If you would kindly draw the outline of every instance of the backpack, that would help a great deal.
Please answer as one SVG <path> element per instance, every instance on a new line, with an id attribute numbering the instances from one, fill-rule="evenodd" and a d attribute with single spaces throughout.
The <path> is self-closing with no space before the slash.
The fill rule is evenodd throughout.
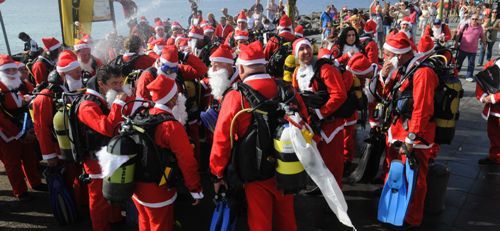
<path id="1" fill-rule="evenodd" d="M 232 155 L 230 163 L 227 169 L 226 177 L 231 185 L 240 185 L 244 183 L 269 179 L 275 175 L 276 171 L 276 153 L 273 142 L 273 137 L 282 124 L 287 123 L 284 119 L 285 111 L 283 105 L 291 105 L 290 108 L 298 108 L 294 102 L 295 90 L 290 90 L 290 86 L 286 86 L 282 81 L 276 80 L 278 87 L 278 92 L 277 96 L 271 99 L 267 99 L 258 92 L 244 83 L 240 82 L 235 84 L 234 89 L 240 92 L 243 98 L 247 100 L 251 108 L 246 108 L 237 113 L 233 119 L 231 127 Z M 233 124 L 237 117 L 245 112 L 252 113 L 252 120 L 245 134 L 239 138 L 240 139 L 233 143 L 232 130 Z"/>
<path id="2" fill-rule="evenodd" d="M 500 69 L 497 64 L 496 66 L 495 64 L 491 66 L 482 71 L 477 74 L 476 75 L 477 84 L 483 89 L 483 91 L 489 94 L 495 94 L 499 92 L 500 90 Z M 499 60 L 500 58 L 496 58 L 495 62 Z"/>
<path id="3" fill-rule="evenodd" d="M 111 66 L 120 68 L 121 71 L 123 76 L 127 76 L 134 71 L 134 67 L 135 63 L 141 56 L 142 55 L 133 55 L 131 59 L 127 62 L 126 63 L 123 59 L 123 55 L 120 55 L 110 62 L 110 64 Z"/>
<path id="4" fill-rule="evenodd" d="M 408 89 L 403 92 L 399 92 L 398 90 L 404 80 L 412 81 L 414 72 L 421 67 L 428 67 L 434 70 L 438 78 L 439 83 L 435 91 L 434 100 L 434 114 L 432 119 L 436 124 L 435 143 L 440 144 L 450 144 L 454 138 L 456 122 L 459 118 L 459 108 L 460 100 L 463 96 L 464 92 L 461 82 L 454 73 L 454 66 L 450 60 L 445 60 L 445 54 L 452 55 L 451 51 L 446 48 L 442 48 L 433 53 L 412 68 L 402 79 L 399 83 L 394 86 L 393 91 L 396 91 L 394 104 L 395 108 L 395 113 L 407 119 L 410 119 L 413 111 L 413 83 Z"/>
<path id="5" fill-rule="evenodd" d="M 284 39 L 279 36 L 273 36 L 278 39 L 279 43 L 279 47 L 278 48 L 272 55 L 269 59 L 269 60 L 266 67 L 267 71 L 271 76 L 275 77 L 282 78 L 284 74 L 284 67 L 286 58 L 291 54 L 292 54 L 292 46 L 291 42 L 285 42 Z"/>

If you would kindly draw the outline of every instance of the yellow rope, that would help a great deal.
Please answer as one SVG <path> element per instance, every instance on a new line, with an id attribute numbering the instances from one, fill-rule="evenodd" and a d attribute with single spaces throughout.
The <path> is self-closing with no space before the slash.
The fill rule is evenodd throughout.
<path id="1" fill-rule="evenodd" d="M 250 108 L 246 108 L 241 110 L 237 113 L 236 113 L 231 122 L 230 129 L 230 134 L 231 148 L 233 148 L 234 139 L 233 132 L 234 125 L 237 118 L 242 114 L 246 112 L 250 112 L 254 111 L 261 114 L 265 115 L 269 114 L 266 112 L 261 110 Z"/>

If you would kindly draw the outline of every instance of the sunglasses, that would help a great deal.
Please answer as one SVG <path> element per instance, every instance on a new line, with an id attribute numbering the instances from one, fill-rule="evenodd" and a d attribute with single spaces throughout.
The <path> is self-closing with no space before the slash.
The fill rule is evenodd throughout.
<path id="1" fill-rule="evenodd" d="M 471 20 L 478 20 L 478 18 L 471 18 Z"/>

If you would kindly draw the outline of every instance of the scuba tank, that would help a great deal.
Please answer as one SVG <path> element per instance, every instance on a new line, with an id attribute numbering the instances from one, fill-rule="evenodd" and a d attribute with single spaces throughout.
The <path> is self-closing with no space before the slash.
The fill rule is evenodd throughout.
<path id="1" fill-rule="evenodd" d="M 274 140 L 274 148 L 277 154 L 276 179 L 278 189 L 282 190 L 286 194 L 294 194 L 305 188 L 306 186 L 308 176 L 304 169 L 303 165 L 301 164 L 294 151 L 292 144 L 290 130 L 290 124 L 286 123 L 277 128 Z M 312 136 L 308 135 L 303 132 L 304 137 L 309 144 L 311 142 Z"/>
<path id="2" fill-rule="evenodd" d="M 121 156 L 128 156 L 130 158 L 113 172 L 109 177 L 105 177 L 103 180 L 102 192 L 105 199 L 111 203 L 120 203 L 129 199 L 132 195 L 135 189 L 134 174 L 135 174 L 136 160 L 135 156 L 139 153 L 139 149 L 134 140 L 126 134 L 120 134 L 120 135 L 113 137 L 107 145 L 106 150 L 109 158 L 118 158 Z"/>
<path id="3" fill-rule="evenodd" d="M 74 158 L 73 158 L 71 146 L 71 142 L 69 138 L 69 119 L 67 111 L 70 109 L 63 105 L 58 107 L 57 111 L 54 116 L 53 119 L 54 132 L 56 136 L 57 140 L 61 153 L 65 160 L 72 162 L 74 162 Z"/>
<path id="4" fill-rule="evenodd" d="M 296 65 L 295 60 L 295 56 L 292 54 L 291 54 L 287 56 L 284 63 L 283 81 L 290 83 L 292 82 L 292 76 L 294 72 Z"/>

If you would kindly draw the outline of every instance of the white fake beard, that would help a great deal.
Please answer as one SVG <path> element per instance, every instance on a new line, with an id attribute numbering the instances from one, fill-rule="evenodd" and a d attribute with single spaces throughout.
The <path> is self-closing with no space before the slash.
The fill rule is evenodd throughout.
<path id="1" fill-rule="evenodd" d="M 132 94 L 132 88 L 131 84 L 124 84 L 122 87 L 123 92 L 128 96 L 132 96 L 133 92 Z"/>
<path id="2" fill-rule="evenodd" d="M 73 79 L 70 75 L 66 74 L 66 76 L 65 76 L 67 83 L 69 92 L 70 91 L 74 91 L 82 88 L 83 86 L 83 82 L 80 80 L 82 79 L 78 80 Z"/>
<path id="3" fill-rule="evenodd" d="M 178 120 L 181 124 L 185 125 L 187 121 L 188 117 L 188 113 L 187 113 L 185 104 L 186 102 L 186 97 L 181 93 L 179 93 L 178 96 L 176 103 L 176 104 L 172 109 L 172 113 L 176 120 Z"/>
<path id="4" fill-rule="evenodd" d="M 118 93 L 117 91 L 113 89 L 109 89 L 106 93 L 105 97 L 107 104 L 108 102 L 108 104 L 110 108 L 115 99 Z"/>
<path id="5" fill-rule="evenodd" d="M 442 28 L 441 27 L 435 28 L 433 25 L 432 29 L 433 33 L 433 36 L 437 38 L 438 37 L 440 36 L 442 32 Z"/>
<path id="6" fill-rule="evenodd" d="M 22 81 L 20 77 L 21 76 L 19 72 L 13 75 L 9 75 L 7 74 L 2 71 L 0 71 L 0 80 L 9 90 L 13 90 L 19 88 L 19 87 L 22 83 Z"/>
<path id="7" fill-rule="evenodd" d="M 299 88 L 302 91 L 309 91 L 313 89 L 309 86 L 311 80 L 314 75 L 314 70 L 313 65 L 306 65 L 301 63 L 297 72 L 297 80 Z"/>
<path id="8" fill-rule="evenodd" d="M 214 97 L 214 98 L 218 100 L 222 99 L 223 95 L 224 92 L 229 88 L 231 84 L 231 80 L 229 79 L 229 75 L 227 70 L 223 68 L 217 71 L 213 71 L 211 67 L 208 72 L 209 82 L 211 89 L 211 93 Z"/>
<path id="9" fill-rule="evenodd" d="M 79 59 L 78 60 L 78 61 L 82 70 L 86 71 L 90 73 L 91 73 L 95 70 L 92 67 L 92 60 L 88 60 L 90 61 L 87 63 L 85 63 Z"/>

